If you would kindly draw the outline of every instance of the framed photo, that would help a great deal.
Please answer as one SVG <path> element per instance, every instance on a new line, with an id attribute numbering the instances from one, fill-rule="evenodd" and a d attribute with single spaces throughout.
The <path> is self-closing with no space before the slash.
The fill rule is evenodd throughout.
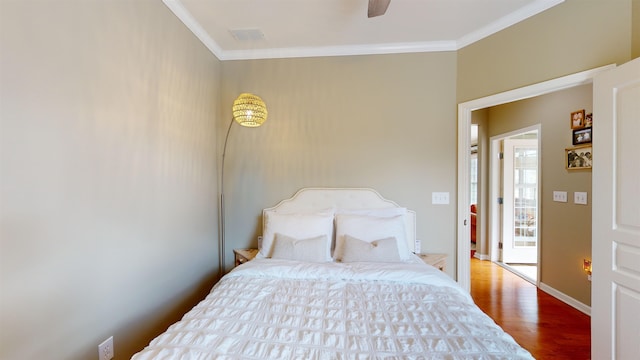
<path id="1" fill-rule="evenodd" d="M 585 115 L 585 119 L 584 126 L 587 127 L 592 127 L 593 121 L 593 114 L 591 113 Z"/>
<path id="2" fill-rule="evenodd" d="M 592 128 L 590 127 L 584 127 L 586 128 L 573 130 L 572 143 L 574 145 L 578 145 L 590 143 L 592 142 Z"/>
<path id="3" fill-rule="evenodd" d="M 565 149 L 565 165 L 567 170 L 592 169 L 592 149 L 591 145 L 584 146 L 569 148 Z"/>
<path id="4" fill-rule="evenodd" d="M 584 127 L 585 125 L 585 110 L 583 109 L 571 113 L 571 129 L 579 129 Z"/>

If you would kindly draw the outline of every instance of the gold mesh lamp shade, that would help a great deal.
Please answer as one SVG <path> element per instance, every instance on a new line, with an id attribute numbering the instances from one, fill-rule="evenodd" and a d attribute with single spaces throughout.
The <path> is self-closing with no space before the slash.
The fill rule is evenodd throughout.
<path id="1" fill-rule="evenodd" d="M 233 119 L 241 125 L 247 127 L 257 127 L 262 125 L 266 121 L 268 112 L 265 103 L 259 96 L 248 93 L 242 93 L 235 100 L 232 107 Z"/>

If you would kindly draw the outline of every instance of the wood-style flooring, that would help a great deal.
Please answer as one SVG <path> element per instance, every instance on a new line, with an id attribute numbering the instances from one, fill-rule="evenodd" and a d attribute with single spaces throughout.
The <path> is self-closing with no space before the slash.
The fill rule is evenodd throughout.
<path id="1" fill-rule="evenodd" d="M 478 306 L 537 359 L 566 359 L 577 360 L 590 359 L 590 317 L 574 308 L 538 289 L 532 284 L 503 268 L 489 261 L 483 261 L 476 259 L 471 259 L 471 295 Z"/>

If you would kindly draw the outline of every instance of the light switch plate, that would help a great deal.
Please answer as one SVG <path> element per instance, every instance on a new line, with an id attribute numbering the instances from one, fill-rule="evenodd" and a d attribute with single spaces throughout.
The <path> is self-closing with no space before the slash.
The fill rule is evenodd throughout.
<path id="1" fill-rule="evenodd" d="M 553 201 L 558 202 L 567 202 L 567 192 L 565 191 L 553 191 Z"/>
<path id="2" fill-rule="evenodd" d="M 449 192 L 432 192 L 432 204 L 449 204 Z"/>
<path id="3" fill-rule="evenodd" d="M 574 203 L 577 204 L 587 205 L 588 201 L 587 200 L 587 192 L 574 192 Z"/>

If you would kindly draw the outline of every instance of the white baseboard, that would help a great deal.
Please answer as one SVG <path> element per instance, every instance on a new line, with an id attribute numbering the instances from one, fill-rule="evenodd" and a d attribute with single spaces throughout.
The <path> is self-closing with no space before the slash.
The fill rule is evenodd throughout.
<path id="1" fill-rule="evenodd" d="M 490 260 L 489 255 L 481 254 L 477 252 L 474 254 L 474 258 L 485 261 L 486 260 Z"/>
<path id="2" fill-rule="evenodd" d="M 539 284 L 539 289 L 552 296 L 567 304 L 584 313 L 591 316 L 591 307 L 578 301 L 575 299 L 547 285 L 541 282 Z"/>

